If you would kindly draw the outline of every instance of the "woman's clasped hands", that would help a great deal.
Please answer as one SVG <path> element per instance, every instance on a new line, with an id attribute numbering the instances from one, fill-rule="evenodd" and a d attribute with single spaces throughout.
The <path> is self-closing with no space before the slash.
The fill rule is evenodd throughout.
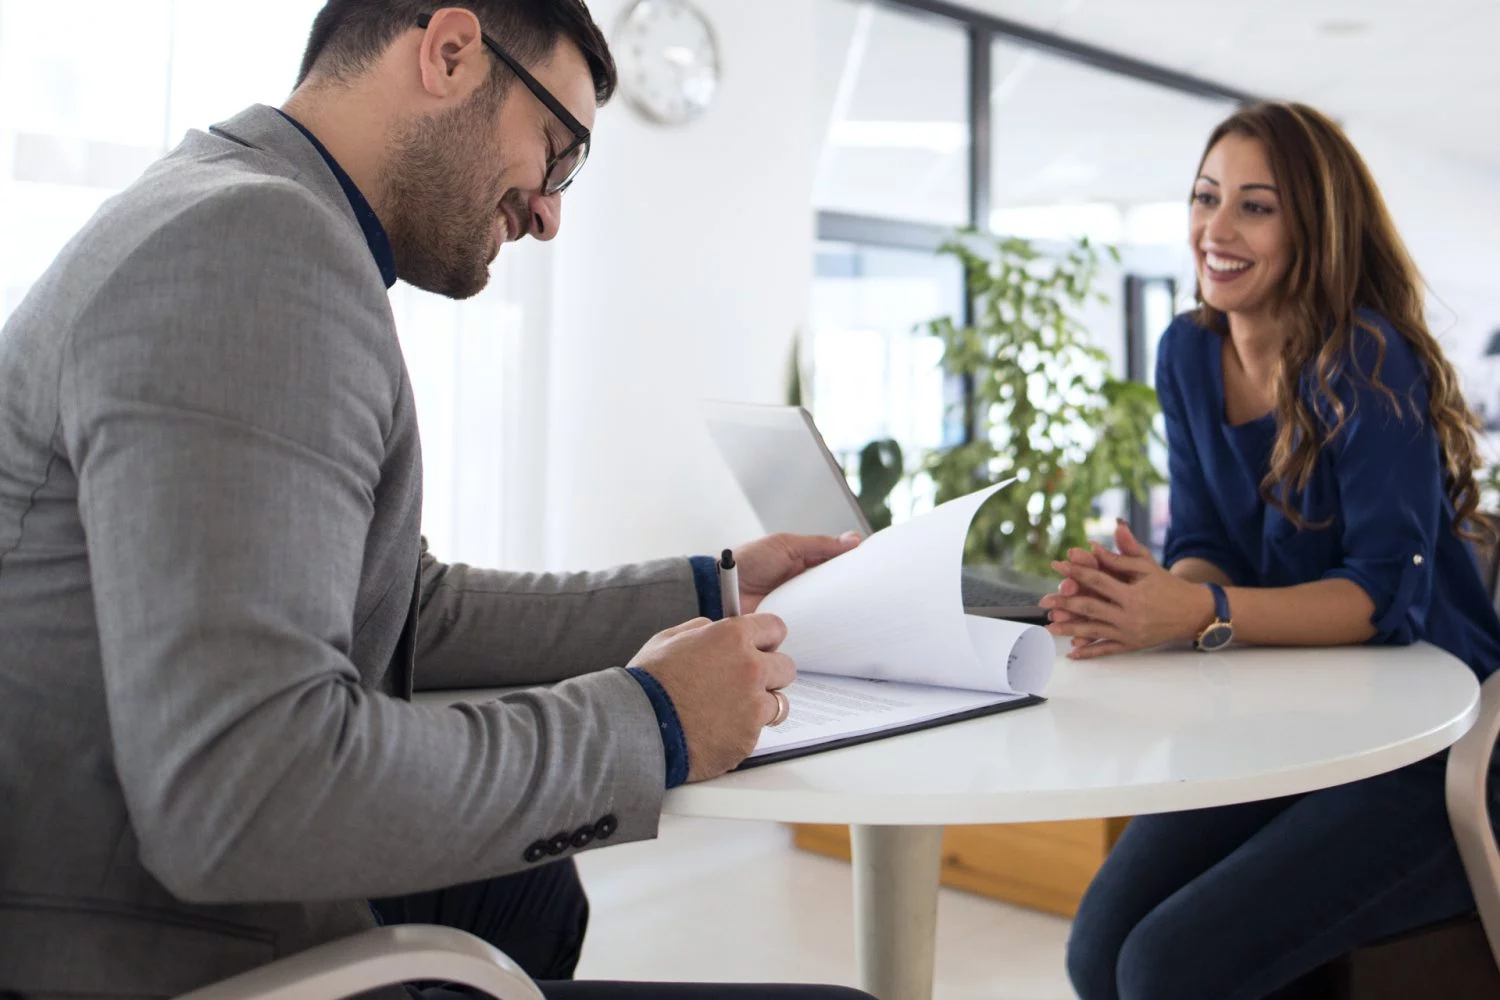
<path id="1" fill-rule="evenodd" d="M 1050 612 L 1049 633 L 1073 639 L 1070 659 L 1084 660 L 1140 650 L 1171 642 L 1195 638 L 1214 618 L 1213 596 L 1207 587 L 1176 576 L 1161 566 L 1122 521 L 1117 526 L 1115 536 L 1117 552 L 1093 542 L 1089 550 L 1071 549 L 1068 560 L 1051 564 L 1063 578 L 1056 593 L 1044 596 L 1039 603 Z"/>

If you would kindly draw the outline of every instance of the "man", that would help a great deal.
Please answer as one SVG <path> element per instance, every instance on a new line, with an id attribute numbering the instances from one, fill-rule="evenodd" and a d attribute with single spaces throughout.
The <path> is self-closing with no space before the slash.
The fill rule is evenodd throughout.
<path id="1" fill-rule="evenodd" d="M 331 0 L 315 21 L 303 78 L 283 111 L 259 106 L 185 142 L 97 215 L 61 254 L 0 334 L 0 990 L 32 997 L 169 997 L 387 920 L 450 921 L 511 950 L 538 976 L 570 977 L 586 915 L 569 857 L 582 849 L 654 836 L 665 788 L 733 768 L 776 714 L 794 667 L 778 650 L 785 627 L 763 614 L 721 621 L 710 560 L 669 560 L 592 575 L 528 576 L 441 565 L 419 538 L 421 466 L 416 417 L 385 291 L 397 277 L 458 299 L 478 292 L 505 241 L 556 236 L 563 192 L 585 160 L 594 113 L 616 84 L 610 53 L 580 0 L 481 0 L 436 10 L 410 0 Z M 857 541 L 774 537 L 739 552 L 746 610 L 782 581 Z M 555 686 L 485 705 L 444 709 L 409 702 L 413 690 L 531 683 Z M 552 996 L 615 996 L 624 988 L 562 984 Z M 643 987 L 651 995 L 697 996 L 689 988 Z"/>

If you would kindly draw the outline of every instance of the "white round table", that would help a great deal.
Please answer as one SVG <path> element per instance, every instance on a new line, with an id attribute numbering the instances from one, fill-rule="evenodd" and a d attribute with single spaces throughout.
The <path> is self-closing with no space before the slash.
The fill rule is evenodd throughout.
<path id="1" fill-rule="evenodd" d="M 851 825 L 854 860 L 857 952 L 862 987 L 881 1000 L 924 1000 L 931 995 L 943 826 L 1131 816 L 1239 803 L 1317 790 L 1395 770 L 1446 749 L 1467 732 L 1478 712 L 1479 684 L 1467 666 L 1436 648 L 1420 645 L 1406 648 L 1359 647 L 1323 650 L 1234 648 L 1211 657 L 1176 648 L 1079 664 L 1061 658 L 1043 705 L 736 773 L 668 793 L 665 812 L 688 816 Z"/>

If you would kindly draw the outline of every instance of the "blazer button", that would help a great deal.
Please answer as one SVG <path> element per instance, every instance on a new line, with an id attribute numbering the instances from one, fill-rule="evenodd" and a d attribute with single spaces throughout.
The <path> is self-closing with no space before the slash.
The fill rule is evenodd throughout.
<path id="1" fill-rule="evenodd" d="M 592 826 L 585 826 L 578 829 L 574 834 L 571 841 L 571 846 L 576 849 L 581 850 L 589 846 L 595 838 L 595 833 Z"/>
<path id="2" fill-rule="evenodd" d="M 618 829 L 618 820 L 612 815 L 608 815 L 595 824 L 594 829 L 595 838 L 599 840 L 605 840 L 611 837 Z"/>
<path id="3" fill-rule="evenodd" d="M 523 856 L 526 863 L 531 864 L 536 864 L 548 856 L 548 845 L 541 841 L 537 841 L 527 848 Z"/>
<path id="4" fill-rule="evenodd" d="M 565 852 L 569 847 L 571 843 L 571 836 L 565 833 L 556 836 L 549 841 L 546 847 L 547 853 L 552 856 L 558 856 Z"/>

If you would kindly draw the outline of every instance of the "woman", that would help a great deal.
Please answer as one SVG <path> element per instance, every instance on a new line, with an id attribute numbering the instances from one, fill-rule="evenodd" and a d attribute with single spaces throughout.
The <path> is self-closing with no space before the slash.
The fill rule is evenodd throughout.
<path id="1" fill-rule="evenodd" d="M 1052 633 L 1073 638 L 1073 658 L 1096 658 L 1184 639 L 1208 651 L 1227 641 L 1290 646 L 1434 643 L 1464 660 L 1482 679 L 1500 666 L 1500 627 L 1476 563 L 1476 422 L 1461 395 L 1457 376 L 1424 322 L 1419 278 L 1364 162 L 1335 123 L 1304 105 L 1266 103 L 1236 112 L 1211 137 L 1193 189 L 1190 236 L 1197 263 L 1200 309 L 1175 321 L 1162 338 L 1157 379 L 1169 446 L 1171 517 L 1163 569 L 1122 525 L 1115 553 L 1097 546 L 1055 566 L 1065 579 L 1044 604 L 1053 610 Z M 1255 1000 L 1357 946 L 1474 909 L 1445 813 L 1443 756 L 1360 783 L 1285 799 L 1134 820 L 1086 895 L 1069 945 L 1069 973 L 1082 1000 Z"/>

